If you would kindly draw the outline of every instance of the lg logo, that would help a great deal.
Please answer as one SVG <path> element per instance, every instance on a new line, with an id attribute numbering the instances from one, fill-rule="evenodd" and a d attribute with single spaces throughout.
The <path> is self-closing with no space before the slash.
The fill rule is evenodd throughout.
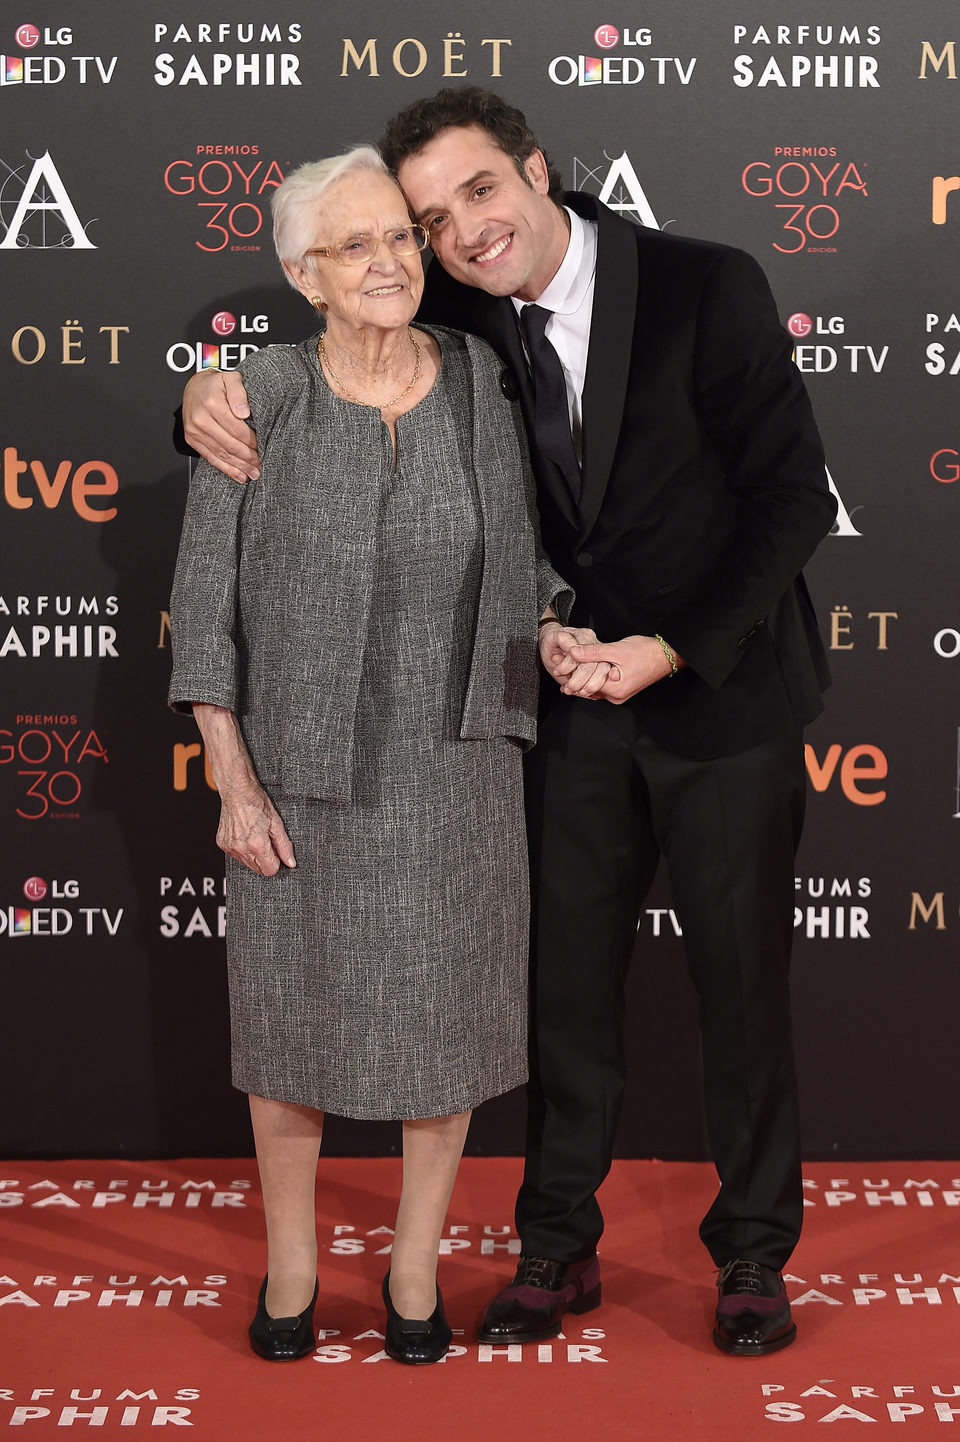
<path id="1" fill-rule="evenodd" d="M 786 328 L 792 337 L 799 340 L 804 339 L 816 329 L 816 333 L 820 335 L 839 335 L 844 333 L 844 319 L 838 316 L 826 317 L 818 316 L 815 321 L 810 315 L 802 312 L 791 314 L 786 324 Z"/>
<path id="2" fill-rule="evenodd" d="M 57 899 L 76 898 L 79 894 L 79 883 L 75 880 L 68 880 L 64 882 L 54 881 L 49 885 L 43 878 L 35 876 L 27 879 L 23 886 L 23 892 L 26 899 L 32 902 L 42 901 L 52 887 L 52 896 Z"/>
<path id="3" fill-rule="evenodd" d="M 230 311 L 220 310 L 211 318 L 211 330 L 217 336 L 222 338 L 231 335 L 239 327 L 241 333 L 254 334 L 265 334 L 268 328 L 268 317 L 263 314 L 251 316 L 242 315 L 239 320 Z"/>
<path id="4" fill-rule="evenodd" d="M 19 26 L 15 33 L 16 44 L 23 49 L 31 49 L 41 42 L 41 31 L 34 24 L 26 23 Z M 45 27 L 42 33 L 42 40 L 45 45 L 69 45 L 73 43 L 72 29 L 65 27 L 60 27 L 55 32 L 49 27 Z"/>
<path id="5" fill-rule="evenodd" d="M 619 43 L 620 33 L 616 26 L 601 23 L 594 32 L 594 43 L 601 49 L 612 49 Z"/>

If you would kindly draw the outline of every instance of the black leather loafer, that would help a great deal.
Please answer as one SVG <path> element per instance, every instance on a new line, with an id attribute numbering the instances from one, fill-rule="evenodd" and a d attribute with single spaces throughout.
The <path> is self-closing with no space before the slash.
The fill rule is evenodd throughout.
<path id="1" fill-rule="evenodd" d="M 292 1361 L 308 1355 L 314 1351 L 317 1341 L 313 1321 L 313 1315 L 318 1296 L 318 1281 L 315 1286 L 311 1303 L 299 1314 L 294 1316 L 274 1318 L 267 1313 L 265 1301 L 267 1282 L 266 1275 L 260 1289 L 256 1314 L 249 1328 L 249 1340 L 253 1351 L 263 1358 L 273 1361 Z"/>
<path id="2" fill-rule="evenodd" d="M 487 1309 L 477 1335 L 480 1342 L 489 1343 L 532 1342 L 546 1340 L 559 1334 L 564 1313 L 582 1314 L 596 1308 L 602 1300 L 598 1257 L 594 1255 L 581 1261 L 564 1263 L 545 1258 L 522 1256 L 513 1281 L 497 1295 Z"/>
<path id="3" fill-rule="evenodd" d="M 778 1350 L 792 1343 L 797 1334 L 781 1272 L 748 1259 L 734 1259 L 721 1268 L 718 1275 L 718 1298 L 713 1339 L 716 1346 L 728 1354 L 742 1356 L 759 1356 Z"/>
<path id="4" fill-rule="evenodd" d="M 439 1285 L 437 1289 L 437 1304 L 431 1316 L 427 1320 L 407 1319 L 400 1316 L 393 1304 L 389 1288 L 390 1271 L 382 1282 L 382 1291 L 387 1317 L 384 1348 L 389 1357 L 399 1362 L 415 1365 L 437 1362 L 446 1354 L 453 1336 L 445 1316 Z"/>

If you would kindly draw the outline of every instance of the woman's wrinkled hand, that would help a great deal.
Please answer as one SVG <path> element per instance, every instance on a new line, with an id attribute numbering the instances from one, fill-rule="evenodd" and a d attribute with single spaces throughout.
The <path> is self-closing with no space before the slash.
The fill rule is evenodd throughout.
<path id="1" fill-rule="evenodd" d="M 226 853 L 260 875 L 273 876 L 284 866 L 293 869 L 296 865 L 294 849 L 279 815 L 265 791 L 257 787 L 222 798 L 220 821 L 217 834 L 217 844 Z"/>
<path id="2" fill-rule="evenodd" d="M 605 662 L 578 662 L 572 654 L 574 647 L 597 643 L 596 633 L 590 628 L 565 626 L 558 622 L 540 626 L 539 645 L 541 661 L 548 672 L 558 684 L 564 694 L 590 699 L 594 698 L 611 678 L 611 671 L 616 673 L 611 679 L 619 680 L 617 668 Z"/>

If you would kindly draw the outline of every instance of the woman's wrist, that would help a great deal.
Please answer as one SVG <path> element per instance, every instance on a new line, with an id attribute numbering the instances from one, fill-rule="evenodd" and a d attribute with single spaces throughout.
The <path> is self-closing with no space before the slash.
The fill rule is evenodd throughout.
<path id="1" fill-rule="evenodd" d="M 208 703 L 194 703 L 194 715 L 203 739 L 213 781 L 222 801 L 242 803 L 253 801 L 262 789 L 245 744 L 235 713 L 230 709 Z"/>

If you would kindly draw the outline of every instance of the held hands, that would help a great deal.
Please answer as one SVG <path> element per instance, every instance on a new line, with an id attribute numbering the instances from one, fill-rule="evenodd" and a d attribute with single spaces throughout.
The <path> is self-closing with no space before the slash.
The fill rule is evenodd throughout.
<path id="1" fill-rule="evenodd" d="M 600 690 L 594 693 L 614 704 L 622 704 L 640 691 L 672 674 L 673 668 L 664 647 L 654 636 L 630 636 L 609 644 L 592 643 L 573 645 L 570 657 L 582 666 L 607 664 L 609 673 Z M 677 670 L 685 665 L 684 659 L 674 652 Z"/>
<path id="2" fill-rule="evenodd" d="M 189 445 L 211 464 L 225 474 L 242 483 L 260 476 L 256 434 L 246 422 L 250 412 L 246 394 L 241 377 L 234 372 L 207 371 L 192 377 L 185 389 L 183 399 L 183 421 L 185 437 Z"/>
<path id="3" fill-rule="evenodd" d="M 217 834 L 217 844 L 226 853 L 260 875 L 273 877 L 284 866 L 294 868 L 296 864 L 293 847 L 280 817 L 266 793 L 259 785 L 222 797 L 220 822 Z"/>
<path id="4" fill-rule="evenodd" d="M 578 696 L 584 699 L 594 699 L 610 679 L 619 679 L 618 669 L 604 661 L 591 660 L 583 662 L 573 653 L 583 646 L 598 642 L 593 629 L 564 626 L 558 621 L 542 624 L 539 631 L 539 649 L 543 665 L 565 694 Z"/>

